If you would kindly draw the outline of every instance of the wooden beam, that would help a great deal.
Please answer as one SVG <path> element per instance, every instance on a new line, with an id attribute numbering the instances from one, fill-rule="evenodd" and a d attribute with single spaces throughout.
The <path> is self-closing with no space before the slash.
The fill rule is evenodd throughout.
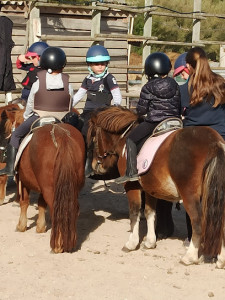
<path id="1" fill-rule="evenodd" d="M 164 45 L 185 46 L 195 46 L 204 47 L 204 43 L 198 42 L 196 42 L 198 41 L 189 43 L 187 42 L 178 42 L 162 41 L 148 41 L 145 43 L 150 44 L 157 44 Z"/>
<path id="2" fill-rule="evenodd" d="M 143 36 L 128 34 L 97 34 L 96 37 L 101 37 L 107 39 L 125 40 L 132 41 L 138 41 L 142 42 L 148 40 L 156 40 L 159 38 L 152 36 Z"/>
<path id="3" fill-rule="evenodd" d="M 200 40 L 199 42 L 204 44 L 207 45 L 225 45 L 225 41 L 210 41 Z"/>
<path id="4" fill-rule="evenodd" d="M 64 36 L 56 35 L 49 35 L 43 34 L 42 36 L 41 34 L 41 39 L 44 40 L 61 41 L 105 41 L 105 38 L 98 37 L 84 36 L 70 36 L 62 35 Z"/>
<path id="5" fill-rule="evenodd" d="M 57 3 L 45 3 L 37 1 L 35 4 L 36 7 L 49 7 L 58 8 L 67 9 L 84 10 L 92 10 L 96 8 L 92 7 L 95 5 L 73 5 Z M 106 7 L 98 7 L 98 10 L 100 10 L 104 11 L 110 9 Z"/>
<path id="6" fill-rule="evenodd" d="M 92 11 L 92 15 L 91 32 L 91 37 L 93 38 L 98 34 L 100 34 L 101 22 L 101 11 L 95 9 L 93 10 Z M 93 3 L 93 6 L 96 7 L 96 5 L 97 4 Z"/>

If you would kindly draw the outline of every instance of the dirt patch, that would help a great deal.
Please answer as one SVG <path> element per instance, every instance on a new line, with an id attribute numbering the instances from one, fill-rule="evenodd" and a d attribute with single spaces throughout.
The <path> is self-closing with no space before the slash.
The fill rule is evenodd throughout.
<path id="1" fill-rule="evenodd" d="M 180 258 L 186 251 L 183 245 L 183 241 L 186 237 L 185 216 L 183 208 L 179 212 L 173 207 L 173 214 L 175 225 L 174 237 L 164 240 L 158 241 L 156 249 L 146 250 L 141 247 L 136 251 L 125 253 L 121 250 L 129 235 L 130 225 L 128 211 L 128 203 L 122 187 L 117 185 L 112 181 L 105 182 L 88 179 L 79 197 L 80 207 L 80 215 L 78 221 L 77 232 L 78 238 L 76 252 L 72 253 L 54 254 L 50 253 L 50 228 L 46 233 L 40 234 L 35 233 L 35 223 L 37 216 L 36 194 L 32 194 L 31 204 L 28 210 L 28 231 L 21 233 L 15 231 L 19 216 L 19 205 L 12 200 L 15 196 L 16 187 L 13 181 L 9 182 L 7 190 L 7 198 L 5 202 L 0 208 L 0 265 L 1 274 L 0 295 L 0 300 L 54 300 L 59 299 L 104 300 L 135 300 L 139 299 L 146 300 L 152 299 L 156 300 L 173 299 L 180 300 L 207 299 L 212 296 L 216 300 L 223 300 L 225 291 L 224 270 L 215 270 L 215 263 L 207 263 L 199 265 L 185 266 L 179 263 Z M 146 223 L 143 217 L 140 223 L 140 233 L 142 240 L 146 233 Z"/>

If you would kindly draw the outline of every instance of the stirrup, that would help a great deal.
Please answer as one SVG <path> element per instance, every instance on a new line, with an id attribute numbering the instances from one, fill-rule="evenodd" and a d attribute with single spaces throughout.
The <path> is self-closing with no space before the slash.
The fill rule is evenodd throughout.
<path id="1" fill-rule="evenodd" d="M 131 182 L 136 181 L 140 180 L 139 179 L 139 178 L 138 174 L 133 174 L 135 175 L 129 176 L 125 175 L 121 177 L 115 179 L 115 183 L 120 184 L 125 183 L 131 181 Z"/>

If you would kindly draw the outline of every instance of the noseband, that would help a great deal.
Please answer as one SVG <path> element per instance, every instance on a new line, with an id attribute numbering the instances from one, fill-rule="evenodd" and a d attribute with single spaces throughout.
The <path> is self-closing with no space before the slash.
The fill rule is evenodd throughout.
<path id="1" fill-rule="evenodd" d="M 118 156 L 117 152 L 115 150 L 111 151 L 104 151 L 103 155 L 102 156 L 99 152 L 99 139 L 100 139 L 102 144 L 103 144 L 102 140 L 102 134 L 101 127 L 99 126 L 97 126 L 96 135 L 96 143 L 94 143 L 94 147 L 97 155 L 98 160 L 97 161 L 98 164 L 102 164 L 104 159 L 108 157 L 109 156 L 115 155 Z M 126 134 L 132 127 L 136 121 L 133 121 L 123 133 L 121 134 L 116 142 L 116 143 L 113 144 L 112 149 L 115 149 L 119 142 Z"/>

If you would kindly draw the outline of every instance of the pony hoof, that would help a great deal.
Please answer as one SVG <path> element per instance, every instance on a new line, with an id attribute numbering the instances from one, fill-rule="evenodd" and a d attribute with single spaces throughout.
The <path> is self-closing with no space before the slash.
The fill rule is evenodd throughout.
<path id="1" fill-rule="evenodd" d="M 142 248 L 147 250 L 148 249 L 155 249 L 156 247 L 156 242 L 154 242 L 146 241 L 142 243 Z"/>
<path id="2" fill-rule="evenodd" d="M 128 253 L 132 251 L 133 250 L 128 249 L 125 245 L 122 249 L 123 252 Z"/>
<path id="3" fill-rule="evenodd" d="M 224 260 L 223 262 L 218 260 L 216 263 L 216 268 L 219 269 L 224 269 L 225 268 L 225 264 Z"/>
<path id="4" fill-rule="evenodd" d="M 192 258 L 185 256 L 182 258 L 181 257 L 180 263 L 186 266 L 194 264 L 199 264 L 200 261 L 198 260 L 196 260 Z"/>
<path id="5" fill-rule="evenodd" d="M 132 251 L 136 250 L 136 248 L 134 249 L 129 249 L 126 245 L 124 246 L 123 246 L 122 250 L 124 253 L 128 253 Z"/>
<path id="6" fill-rule="evenodd" d="M 38 228 L 37 226 L 36 231 L 38 233 L 45 233 L 46 231 L 46 227 L 42 228 Z"/>
<path id="7" fill-rule="evenodd" d="M 149 250 L 150 249 L 155 249 L 156 248 L 156 244 L 146 244 L 148 245 L 144 244 L 143 247 L 143 249 Z"/>
<path id="8" fill-rule="evenodd" d="M 17 225 L 16 230 L 18 232 L 25 232 L 27 230 L 27 226 L 20 227 L 22 226 Z"/>

